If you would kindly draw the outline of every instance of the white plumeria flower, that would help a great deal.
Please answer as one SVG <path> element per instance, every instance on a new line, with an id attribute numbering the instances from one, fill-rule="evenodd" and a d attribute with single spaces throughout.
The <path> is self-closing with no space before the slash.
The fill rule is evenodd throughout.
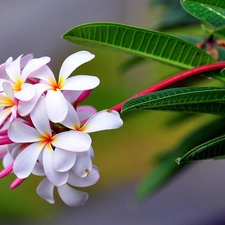
<path id="1" fill-rule="evenodd" d="M 65 119 L 61 123 L 68 128 L 73 130 L 78 133 L 88 133 L 105 130 L 116 129 L 122 126 L 123 122 L 118 112 L 111 110 L 103 110 L 99 112 L 94 114 L 95 115 L 92 114 L 94 110 L 93 108 L 87 106 L 86 111 L 86 112 L 90 112 L 91 117 L 87 115 L 89 119 L 83 124 L 81 124 L 80 118 L 78 114 L 72 105 L 68 102 L 67 101 L 68 107 L 68 113 Z M 77 153 L 76 158 L 76 162 L 72 168 L 71 169 L 74 173 L 75 174 L 80 177 L 84 177 L 88 175 L 90 172 L 92 168 L 92 161 L 89 155 L 85 152 L 80 152 L 82 153 Z M 85 114 L 80 112 L 80 116 L 84 116 Z M 85 117 L 81 119 L 86 119 Z"/>
<path id="2" fill-rule="evenodd" d="M 69 206 L 74 207 L 79 206 L 84 204 L 88 198 L 88 194 L 87 193 L 76 190 L 69 186 L 70 185 L 77 187 L 87 187 L 92 185 L 96 183 L 99 179 L 99 171 L 97 167 L 93 166 L 91 173 L 87 176 L 83 178 L 81 178 L 77 176 L 70 172 L 69 175 L 68 184 L 65 184 L 57 187 L 58 193 L 63 202 Z M 52 204 L 55 202 L 53 193 L 54 189 L 55 186 L 46 178 L 44 178 L 40 183 L 37 188 L 37 194 L 42 198 Z"/>
<path id="3" fill-rule="evenodd" d="M 30 59 L 30 57 L 25 57 L 25 60 L 22 60 L 22 55 L 21 55 L 14 61 L 9 64 L 5 69 L 8 76 L 8 79 L 2 79 L 1 78 L 0 83 L 5 82 L 9 82 L 11 85 L 15 93 L 15 97 L 20 100 L 23 101 L 28 101 L 35 97 L 36 92 L 35 89 L 32 84 L 28 83 L 26 83 L 27 79 L 31 74 L 39 69 L 50 61 L 50 57 L 43 57 L 36 59 Z"/>
<path id="4" fill-rule="evenodd" d="M 73 54 L 66 58 L 62 65 L 60 70 L 59 75 L 58 81 L 57 82 L 53 73 L 49 68 L 45 65 L 39 73 L 33 75 L 33 77 L 41 79 L 42 85 L 44 85 L 47 92 L 46 97 L 46 107 L 49 118 L 52 122 L 60 122 L 65 119 L 68 110 L 66 100 L 63 94 L 63 90 L 69 90 L 77 92 L 78 91 L 90 90 L 98 86 L 100 82 L 98 78 L 94 76 L 86 75 L 78 75 L 68 78 L 75 69 L 81 65 L 89 61 L 94 58 L 94 55 L 86 51 L 80 51 Z"/>
<path id="5" fill-rule="evenodd" d="M 54 160 L 59 161 L 58 158 L 59 156 L 62 161 L 67 160 L 67 161 L 72 160 L 73 162 L 73 152 L 80 152 L 87 151 L 91 146 L 91 139 L 88 134 L 73 131 L 73 130 L 62 132 L 58 134 L 53 133 L 47 116 L 45 104 L 45 98 L 42 96 L 37 103 L 36 107 L 32 111 L 30 115 L 34 128 L 28 125 L 20 120 L 16 119 L 12 122 L 9 128 L 8 133 L 9 137 L 13 142 L 18 143 L 31 143 L 20 152 L 16 158 L 13 166 L 13 170 L 19 179 L 23 179 L 29 176 L 33 169 L 37 161 L 40 160 L 43 165 L 46 175 L 51 182 L 55 185 L 58 186 L 66 183 L 68 178 L 67 170 L 65 173 L 56 171 L 53 165 L 54 164 Z M 64 154 L 57 154 L 54 152 L 59 152 Z M 54 146 L 54 150 L 52 146 Z"/>

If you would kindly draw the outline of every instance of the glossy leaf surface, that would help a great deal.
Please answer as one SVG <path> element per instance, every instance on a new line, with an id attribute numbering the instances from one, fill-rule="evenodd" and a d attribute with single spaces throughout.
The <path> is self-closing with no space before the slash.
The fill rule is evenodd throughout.
<path id="1" fill-rule="evenodd" d="M 186 69 L 187 69 L 217 61 L 213 57 L 206 53 L 205 51 L 186 41 L 177 37 L 156 31 L 135 27 L 121 24 L 113 23 L 90 23 L 78 26 L 72 29 L 65 33 L 62 37 L 67 40 L 77 44 L 88 46 L 104 47 L 108 47 L 119 50 L 134 54 L 138 56 L 145 57 L 153 59 L 170 64 L 171 65 Z"/>
<path id="2" fill-rule="evenodd" d="M 176 162 L 179 164 L 184 162 L 188 162 L 198 160 L 212 159 L 221 158 L 225 157 L 225 135 L 218 137 L 208 141 L 194 148 L 188 152 L 183 156 L 176 159 Z"/>
<path id="3" fill-rule="evenodd" d="M 189 88 L 178 88 L 168 89 L 149 94 L 139 97 L 133 99 L 125 103 L 122 108 L 122 112 L 132 110 L 167 110 L 189 112 L 208 113 L 212 114 L 225 115 L 225 88 L 209 87 L 191 87 Z"/>
<path id="4" fill-rule="evenodd" d="M 199 2 L 195 2 L 183 0 L 181 2 L 181 4 L 185 10 L 195 17 L 211 25 L 214 27 L 219 27 L 224 25 L 225 23 L 225 11 L 212 7 L 211 7 L 207 5 L 197 3 Z"/>

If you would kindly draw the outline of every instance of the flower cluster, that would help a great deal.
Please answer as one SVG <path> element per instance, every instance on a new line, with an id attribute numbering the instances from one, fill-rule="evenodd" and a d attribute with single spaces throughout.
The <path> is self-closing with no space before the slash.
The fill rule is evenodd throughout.
<path id="1" fill-rule="evenodd" d="M 105 110 L 98 112 L 91 106 L 79 106 L 78 104 L 86 98 L 90 94 L 91 90 L 99 85 L 99 80 L 96 76 L 82 75 L 78 75 L 69 77 L 74 70 L 79 66 L 93 59 L 94 55 L 86 51 L 81 51 L 71 55 L 63 62 L 57 80 L 47 64 L 50 60 L 50 57 L 33 58 L 33 55 L 20 56 L 14 60 L 10 58 L 4 63 L 0 65 L 0 157 L 2 158 L 4 168 L 0 173 L 0 178 L 12 173 L 16 174 L 16 178 L 12 183 L 10 187 L 12 189 L 16 187 L 21 183 L 31 174 L 45 177 L 37 187 L 37 194 L 50 203 L 54 203 L 54 197 L 53 193 L 55 186 L 60 197 L 67 205 L 72 206 L 82 205 L 88 199 L 88 194 L 74 189 L 73 187 L 86 187 L 95 184 L 99 178 L 99 172 L 97 167 L 92 164 L 94 153 L 92 146 L 92 141 L 89 133 L 99 131 L 119 128 L 123 123 L 118 112 L 111 110 Z"/>

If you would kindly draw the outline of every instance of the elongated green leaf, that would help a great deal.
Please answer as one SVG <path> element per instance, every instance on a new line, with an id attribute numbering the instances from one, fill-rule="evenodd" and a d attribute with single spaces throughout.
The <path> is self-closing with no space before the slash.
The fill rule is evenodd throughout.
<path id="1" fill-rule="evenodd" d="M 190 2 L 194 2 L 198 3 L 203 4 L 214 7 L 221 9 L 224 9 L 225 11 L 225 1 L 223 0 L 185 0 L 183 1 Z"/>
<path id="2" fill-rule="evenodd" d="M 183 156 L 176 159 L 176 162 L 179 164 L 184 162 L 188 162 L 198 160 L 212 159 L 221 158 L 225 157 L 225 135 L 218 137 L 208 141 L 194 148 L 188 152 Z"/>
<path id="3" fill-rule="evenodd" d="M 195 2 L 183 0 L 181 2 L 181 4 L 185 10 L 195 17 L 213 26 L 214 27 L 219 27 L 224 25 L 225 23 L 225 11 L 212 7 L 202 4 L 197 3 L 199 2 Z"/>
<path id="4" fill-rule="evenodd" d="M 225 115 L 225 88 L 209 87 L 195 87 L 193 88 L 178 88 L 168 89 L 160 91 L 150 94 L 135 98 L 125 103 L 122 108 L 122 112 L 130 110 L 167 110 L 189 112 L 208 113 L 212 114 Z"/>
<path id="5" fill-rule="evenodd" d="M 188 42 L 179 38 L 163 33 L 155 31 L 121 24 L 113 23 L 102 23 L 91 23 L 78 26 L 72 29 L 65 33 L 62 37 L 67 40 L 79 44 L 89 46 L 105 47 L 109 47 L 120 50 L 140 56 L 150 58 L 176 66 L 182 68 L 187 69 L 191 68 L 212 62 L 216 62 L 214 58 L 201 49 L 200 49 Z"/>
<path id="6" fill-rule="evenodd" d="M 193 148 L 219 135 L 224 131 L 224 127 L 225 119 L 224 117 L 221 118 L 216 120 L 205 125 L 189 135 L 183 140 L 172 150 L 166 152 L 164 156 L 160 157 L 160 160 L 157 161 L 157 166 L 154 170 L 149 172 L 149 173 L 145 178 L 140 184 L 137 190 L 137 198 L 140 200 L 146 196 L 157 190 L 165 185 L 169 181 L 177 174 L 181 172 L 186 166 L 190 164 L 182 164 L 178 167 L 174 160 L 181 155 L 184 155 L 188 151 Z"/>

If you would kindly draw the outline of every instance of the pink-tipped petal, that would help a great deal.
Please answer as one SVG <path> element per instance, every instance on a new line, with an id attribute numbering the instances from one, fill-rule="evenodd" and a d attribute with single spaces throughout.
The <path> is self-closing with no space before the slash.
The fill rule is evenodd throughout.
<path id="1" fill-rule="evenodd" d="M 123 125 L 123 122 L 121 118 L 120 119 L 120 115 L 117 111 L 111 110 L 104 110 L 99 112 L 90 118 L 84 125 L 82 130 L 85 132 L 89 133 L 104 130 L 117 129 Z"/>
<path id="2" fill-rule="evenodd" d="M 74 173 L 70 172 L 68 182 L 69 184 L 77 187 L 87 187 L 93 185 L 99 180 L 100 176 L 99 171 L 97 167 L 93 165 L 91 173 L 87 176 L 83 178 L 76 176 Z"/>
<path id="3" fill-rule="evenodd" d="M 8 131 L 8 135 L 10 139 L 14 142 L 19 143 L 24 143 L 29 142 L 27 143 L 38 141 L 40 141 L 40 134 L 37 130 L 32 127 L 29 126 L 25 124 L 19 120 L 15 119 L 11 124 Z"/>
<path id="4" fill-rule="evenodd" d="M 2 178 L 6 176 L 12 172 L 13 170 L 13 163 L 15 162 L 11 162 L 9 165 L 0 172 L 0 178 Z"/>
<path id="5" fill-rule="evenodd" d="M 74 70 L 81 65 L 93 59 L 95 56 L 89 52 L 85 51 L 80 51 L 71 55 L 65 59 L 61 67 L 59 74 L 59 79 L 67 79 Z"/>
<path id="6" fill-rule="evenodd" d="M 43 199 L 50 203 L 50 204 L 54 204 L 55 200 L 54 202 L 53 190 L 54 192 L 54 185 L 46 178 L 44 178 L 39 184 L 36 190 L 37 194 Z"/>
<path id="7" fill-rule="evenodd" d="M 66 172 L 60 172 L 56 171 L 54 167 L 53 166 L 53 150 L 50 145 L 46 145 L 46 146 L 43 151 L 43 167 L 46 175 L 50 182 L 56 186 L 58 186 L 62 185 L 66 183 L 68 179 L 68 173 Z"/>
<path id="8" fill-rule="evenodd" d="M 55 90 L 49 90 L 46 96 L 46 108 L 48 116 L 51 121 L 56 123 L 58 122 L 62 122 L 65 118 L 67 114 L 68 110 L 66 99 L 64 97 L 62 93 L 59 89 Z"/>
<path id="9" fill-rule="evenodd" d="M 10 190 L 14 189 L 20 185 L 25 179 L 16 178 L 12 183 L 10 186 Z"/>
<path id="10" fill-rule="evenodd" d="M 72 168 L 75 162 L 76 158 L 76 153 L 69 151 L 64 150 L 59 148 L 55 148 L 53 158 L 53 165 L 56 171 L 57 170 L 59 172 L 63 172 L 67 171 Z"/>
<path id="11" fill-rule="evenodd" d="M 76 101 L 76 105 L 77 104 L 83 101 L 91 94 L 92 90 L 93 89 L 89 90 L 86 90 L 82 92 L 79 96 Z"/>
<path id="12" fill-rule="evenodd" d="M 92 89 L 98 86 L 100 82 L 99 78 L 95 76 L 85 75 L 77 75 L 69 78 L 64 82 L 62 90 L 73 90 L 75 91 L 88 90 Z"/>
<path id="13" fill-rule="evenodd" d="M 6 147 L 9 145 L 5 144 L 7 145 L 1 145 L 0 148 L 0 158 L 1 158 L 5 157 L 8 152 L 8 148 Z"/>
<path id="14" fill-rule="evenodd" d="M 72 188 L 69 185 L 65 184 L 64 185 L 57 187 L 59 195 L 63 202 L 69 206 L 74 207 L 82 205 L 86 202 L 88 198 L 88 194 L 84 192 L 79 191 Z"/>
<path id="15" fill-rule="evenodd" d="M 70 151 L 77 152 L 81 152 L 85 151 L 89 149 L 91 145 L 91 139 L 89 135 L 88 134 L 77 131 L 68 131 L 60 133 L 56 135 L 55 135 L 53 140 L 52 143 L 53 146 L 64 149 Z"/>
<path id="16" fill-rule="evenodd" d="M 26 83 L 25 83 L 21 85 L 21 90 L 15 93 L 15 97 L 20 100 L 23 101 L 28 101 L 34 98 L 36 94 L 36 91 L 33 85 Z"/>
<path id="17" fill-rule="evenodd" d="M 88 152 L 86 151 L 84 152 L 75 153 L 77 154 L 76 161 L 73 167 L 72 168 L 72 172 L 73 170 L 74 174 L 78 176 L 78 177 L 82 177 L 82 178 L 87 176 L 87 175 L 91 173 L 92 167 L 92 161 Z"/>
<path id="18" fill-rule="evenodd" d="M 74 103 L 81 94 L 83 91 L 75 91 L 66 90 L 62 91 L 64 96 L 68 102 L 69 101 L 72 105 Z"/>
<path id="19" fill-rule="evenodd" d="M 47 135 L 51 135 L 51 130 L 49 121 L 46 110 L 46 104 L 45 99 L 42 95 L 36 104 L 36 107 L 32 110 L 30 114 L 31 118 L 32 121 L 35 127 L 38 131 L 38 132 L 44 136 Z"/>
<path id="20" fill-rule="evenodd" d="M 22 179 L 28 177 L 31 173 L 37 161 L 39 155 L 43 148 L 43 144 L 42 144 L 38 142 L 30 145 L 21 151 L 14 161 L 13 170 L 17 177 Z"/>
<path id="21" fill-rule="evenodd" d="M 67 100 L 67 104 L 68 112 L 65 119 L 61 122 L 63 125 L 71 129 L 77 129 L 75 128 L 79 129 L 80 127 L 80 122 L 79 117 L 76 111 L 72 105 Z"/>

